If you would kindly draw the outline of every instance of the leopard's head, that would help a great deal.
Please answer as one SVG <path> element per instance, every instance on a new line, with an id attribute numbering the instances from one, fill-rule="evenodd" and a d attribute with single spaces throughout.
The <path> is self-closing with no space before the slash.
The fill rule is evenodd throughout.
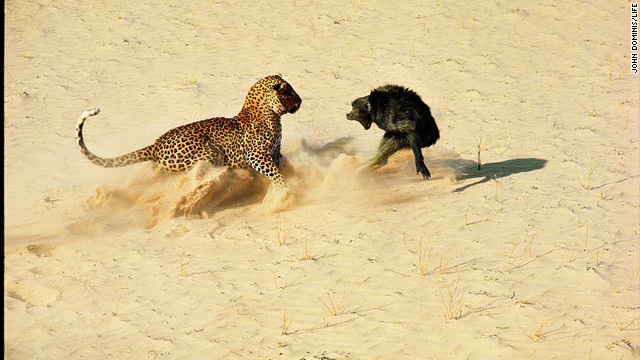
<path id="1" fill-rule="evenodd" d="M 270 111 L 278 115 L 282 115 L 286 113 L 295 113 L 300 107 L 302 100 L 290 84 L 283 79 L 280 75 L 271 75 L 260 80 L 252 86 L 246 98 L 244 107 L 251 107 L 265 111 Z"/>

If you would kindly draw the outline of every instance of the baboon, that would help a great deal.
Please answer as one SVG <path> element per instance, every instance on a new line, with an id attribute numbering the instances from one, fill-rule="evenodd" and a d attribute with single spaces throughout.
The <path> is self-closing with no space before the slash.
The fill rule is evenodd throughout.
<path id="1" fill-rule="evenodd" d="M 387 85 L 373 89 L 368 96 L 360 97 L 352 102 L 352 111 L 346 115 L 347 119 L 360 122 L 366 131 L 374 122 L 380 129 L 386 131 L 380 143 L 377 155 L 372 159 L 369 165 L 374 168 L 378 168 L 384 166 L 391 155 L 400 149 L 411 148 L 413 152 L 417 174 L 421 174 L 425 180 L 432 176 L 425 164 L 421 149 L 433 145 L 439 138 L 439 131 L 429 107 L 423 102 L 418 94 L 411 90 L 398 85 Z"/>

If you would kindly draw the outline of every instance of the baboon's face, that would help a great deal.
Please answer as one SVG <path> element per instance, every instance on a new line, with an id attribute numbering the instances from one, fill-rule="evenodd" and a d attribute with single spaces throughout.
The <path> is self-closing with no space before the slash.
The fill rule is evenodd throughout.
<path id="1" fill-rule="evenodd" d="M 366 131 L 371 127 L 372 122 L 371 109 L 371 105 L 367 96 L 356 99 L 352 103 L 352 111 L 345 116 L 349 120 L 354 120 L 360 122 Z"/>

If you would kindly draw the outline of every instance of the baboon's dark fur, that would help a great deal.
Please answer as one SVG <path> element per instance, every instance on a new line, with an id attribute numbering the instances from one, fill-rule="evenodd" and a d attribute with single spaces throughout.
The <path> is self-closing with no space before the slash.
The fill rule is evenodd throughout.
<path id="1" fill-rule="evenodd" d="M 385 132 L 377 154 L 372 160 L 370 165 L 375 168 L 380 167 L 386 164 L 389 156 L 401 149 L 411 148 L 415 159 L 416 171 L 426 179 L 432 176 L 424 163 L 421 148 L 433 145 L 439 138 L 439 131 L 434 119 L 431 114 L 430 109 L 413 90 L 391 84 L 373 89 L 369 95 L 357 99 L 352 102 L 352 111 L 346 115 L 347 119 L 360 122 L 367 131 L 373 122 Z"/>

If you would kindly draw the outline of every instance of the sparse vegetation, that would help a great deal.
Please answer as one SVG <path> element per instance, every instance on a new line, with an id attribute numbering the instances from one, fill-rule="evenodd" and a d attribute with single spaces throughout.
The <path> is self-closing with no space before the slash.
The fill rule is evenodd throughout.
<path id="1" fill-rule="evenodd" d="M 634 278 L 638 278 L 640 271 L 640 269 L 638 268 L 633 268 L 631 271 L 631 273 L 627 287 L 627 291 L 631 291 L 631 288 L 633 281 Z"/>
<path id="2" fill-rule="evenodd" d="M 307 241 L 305 238 L 303 241 L 303 252 L 302 256 L 300 260 L 310 260 L 311 258 L 309 254 L 309 250 L 308 246 Z"/>
<path id="3" fill-rule="evenodd" d="M 535 236 L 535 232 L 532 234 L 530 234 L 528 229 L 525 229 L 527 240 L 527 250 L 530 258 L 531 256 L 532 258 L 532 246 L 533 240 Z"/>
<path id="4" fill-rule="evenodd" d="M 523 334 L 534 343 L 543 340 L 545 336 L 545 334 L 543 331 L 544 327 L 553 319 L 549 317 L 544 319 L 543 319 L 539 325 L 535 333 L 531 335 L 527 334 L 522 327 L 519 327 Z"/>
<path id="5" fill-rule="evenodd" d="M 622 110 L 625 117 L 625 129 L 628 129 L 629 127 L 629 116 L 630 118 L 629 112 L 625 109 L 624 104 L 625 103 L 621 103 L 620 106 Z"/>
<path id="6" fill-rule="evenodd" d="M 336 298 L 328 291 L 326 292 L 327 302 L 325 302 L 321 297 L 320 301 L 322 305 L 323 309 L 325 309 L 327 313 L 333 316 L 337 316 L 342 312 L 341 307 L 344 300 L 344 297 L 346 293 L 346 282 L 343 285 L 343 292 L 341 300 L 338 302 Z M 324 324 L 328 324 L 325 318 L 324 320 Z"/>
<path id="7" fill-rule="evenodd" d="M 585 237 L 584 246 L 584 250 L 588 249 L 587 248 L 589 237 L 589 220 L 586 220 L 585 225 Z"/>
<path id="8" fill-rule="evenodd" d="M 622 327 L 618 321 L 612 309 L 609 309 L 609 310 L 614 321 L 618 330 L 621 331 L 622 331 Z"/>
<path id="9" fill-rule="evenodd" d="M 514 253 L 516 249 L 520 243 L 520 240 L 518 239 L 516 239 L 513 241 L 513 245 L 511 251 L 509 255 L 509 258 L 513 258 Z"/>
<path id="10" fill-rule="evenodd" d="M 187 274 L 187 267 L 189 264 L 190 263 L 189 260 L 185 260 L 184 250 L 181 246 L 180 248 L 180 253 L 179 257 L 180 267 L 180 276 L 186 276 Z"/>
<path id="11" fill-rule="evenodd" d="M 445 274 L 448 264 L 448 260 L 446 260 L 446 255 L 448 251 L 448 250 L 442 254 L 440 258 L 439 273 L 441 275 Z"/>
<path id="12" fill-rule="evenodd" d="M 100 348 L 105 360 L 109 360 L 109 357 L 107 353 L 104 348 L 103 343 L 100 343 Z"/>
<path id="13" fill-rule="evenodd" d="M 337 316 L 338 312 L 338 305 L 336 301 L 334 300 L 329 292 L 326 292 L 327 297 L 328 301 L 328 304 L 321 300 L 321 302 L 323 306 L 331 315 L 336 316 Z"/>
<path id="14" fill-rule="evenodd" d="M 595 168 L 594 166 L 590 166 L 586 179 L 587 180 L 583 183 L 581 178 L 578 176 L 577 176 L 580 183 L 585 190 L 591 190 L 591 179 L 592 175 L 595 170 Z"/>
<path id="15" fill-rule="evenodd" d="M 613 56 L 609 55 L 604 57 L 606 58 L 605 59 L 609 61 L 609 75 L 608 77 L 609 81 L 612 81 L 613 64 L 614 60 L 613 61 Z"/>
<path id="16" fill-rule="evenodd" d="M 463 298 L 465 294 L 458 294 L 458 278 L 457 278 L 454 285 L 453 289 L 447 285 L 448 295 L 445 299 L 439 284 L 438 287 L 440 296 L 444 310 L 444 315 L 445 323 L 451 320 L 459 319 L 462 315 L 462 309 L 464 305 Z"/>
<path id="17" fill-rule="evenodd" d="M 273 271 L 273 274 L 274 286 L 276 290 L 278 289 L 277 276 L 275 271 Z"/>
<path id="18" fill-rule="evenodd" d="M 288 320 L 287 317 L 287 311 L 286 307 L 285 307 L 283 315 L 283 322 L 281 328 L 281 334 L 284 335 L 288 335 L 289 333 L 289 329 L 297 312 L 297 309 L 294 313 Z"/>
<path id="19" fill-rule="evenodd" d="M 627 322 L 626 323 L 626 324 L 621 321 L 619 321 L 617 316 L 615 314 L 612 307 L 611 308 L 610 306 L 609 311 L 613 319 L 617 329 L 621 332 L 624 331 L 628 330 L 632 330 L 635 328 L 631 328 L 629 327 L 637 321 L 638 321 L 638 318 L 635 318 Z"/>
<path id="20" fill-rule="evenodd" d="M 577 248 L 578 243 L 575 243 L 570 254 L 569 261 L 567 262 L 571 262 L 575 259 L 573 257 L 575 252 L 576 246 Z"/>
<path id="21" fill-rule="evenodd" d="M 329 326 L 328 318 L 330 314 L 330 312 L 326 307 L 324 303 L 322 303 L 322 313 L 323 327 L 325 328 Z"/>
<path id="22" fill-rule="evenodd" d="M 286 241 L 288 237 L 288 233 L 285 228 L 284 225 L 284 220 L 282 215 L 280 212 L 280 222 L 276 225 L 275 230 L 277 243 L 280 247 L 281 246 L 286 243 Z"/>
<path id="23" fill-rule="evenodd" d="M 588 117 L 597 117 L 600 115 L 596 112 L 595 107 L 595 102 L 596 101 L 592 100 L 592 105 L 591 109 L 588 108 L 582 104 L 581 104 L 576 101 L 576 105 L 577 104 L 584 109 Z"/>
<path id="24" fill-rule="evenodd" d="M 432 252 L 433 248 L 427 248 L 427 244 L 423 243 L 425 235 L 423 235 L 421 239 L 417 241 L 419 246 L 418 267 L 418 271 L 419 275 L 424 276 L 426 275 L 430 261 L 432 256 Z"/>

